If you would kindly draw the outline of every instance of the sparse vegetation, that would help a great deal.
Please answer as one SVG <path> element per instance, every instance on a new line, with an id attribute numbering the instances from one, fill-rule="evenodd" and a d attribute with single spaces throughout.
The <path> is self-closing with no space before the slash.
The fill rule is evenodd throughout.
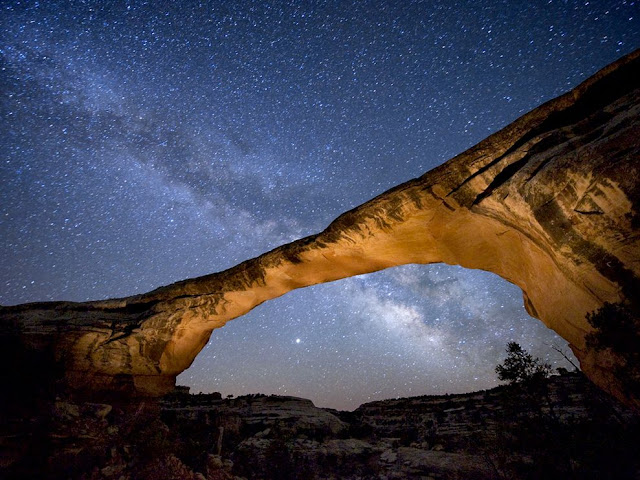
<path id="1" fill-rule="evenodd" d="M 551 373 L 551 366 L 543 362 L 538 358 L 533 357 L 516 342 L 509 342 L 507 345 L 507 357 L 502 364 L 498 365 L 495 370 L 498 376 L 499 380 L 514 384 L 522 383 L 526 384 L 531 383 L 538 382 L 549 377 Z"/>

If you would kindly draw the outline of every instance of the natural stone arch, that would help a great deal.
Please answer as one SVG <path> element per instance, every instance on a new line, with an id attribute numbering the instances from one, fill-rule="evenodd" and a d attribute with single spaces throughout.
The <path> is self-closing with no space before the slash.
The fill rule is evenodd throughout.
<path id="1" fill-rule="evenodd" d="M 1 310 L 3 338 L 18 345 L 21 352 L 46 352 L 63 370 L 62 383 L 89 390 L 127 388 L 146 394 L 158 394 L 172 388 L 176 375 L 185 370 L 208 341 L 211 331 L 262 303 L 298 288 L 409 263 L 429 264 L 441 262 L 494 272 L 523 289 L 526 309 L 567 340 L 589 378 L 611 392 L 625 397 L 613 372 L 615 358 L 586 349 L 585 336 L 591 329 L 584 316 L 607 302 L 630 300 L 639 289 L 640 243 L 638 232 L 638 152 L 640 148 L 640 90 L 635 79 L 640 78 L 640 55 L 636 52 L 607 67 L 569 93 L 539 107 L 467 151 L 421 177 L 405 183 L 340 216 L 322 233 L 290 243 L 225 271 L 163 287 L 146 294 L 121 299 L 81 303 L 58 302 L 6 307 Z"/>
<path id="2" fill-rule="evenodd" d="M 440 263 L 400 265 L 379 271 L 295 290 L 260 305 L 241 317 L 212 332 L 208 342 L 189 367 L 177 376 L 176 384 L 190 387 L 191 392 L 224 392 L 238 396 L 253 392 L 309 398 L 317 405 L 350 411 L 365 402 L 403 395 L 444 394 L 462 394 L 474 389 L 489 389 L 499 384 L 494 369 L 504 356 L 507 340 L 517 341 L 532 354 L 555 366 L 570 368 L 579 364 L 563 339 L 537 319 L 531 318 L 525 310 L 520 289 L 491 272 Z"/>

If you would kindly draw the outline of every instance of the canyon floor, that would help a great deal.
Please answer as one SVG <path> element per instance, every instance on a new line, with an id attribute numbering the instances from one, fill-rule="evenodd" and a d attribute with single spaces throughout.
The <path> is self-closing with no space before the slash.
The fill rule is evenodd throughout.
<path id="1" fill-rule="evenodd" d="M 5 407 L 8 413 L 0 426 L 0 478 L 103 479 L 125 480 L 150 479 L 223 480 L 256 479 L 396 479 L 414 478 L 428 480 L 461 479 L 640 479 L 640 459 L 636 453 L 640 438 L 640 416 L 597 389 L 580 373 L 562 373 L 534 386 L 503 386 L 475 393 L 393 399 L 367 403 L 350 412 L 319 408 L 307 399 L 257 394 L 225 399 L 219 394 L 189 394 L 185 387 L 159 400 L 121 402 L 116 398 L 90 402 L 52 395 L 47 401 L 42 395 Z"/>

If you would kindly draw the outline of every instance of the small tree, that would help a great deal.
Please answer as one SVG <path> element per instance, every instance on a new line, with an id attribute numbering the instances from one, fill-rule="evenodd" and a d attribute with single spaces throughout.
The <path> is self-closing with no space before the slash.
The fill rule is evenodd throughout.
<path id="1" fill-rule="evenodd" d="M 510 384 L 525 383 L 529 383 L 548 378 L 551 372 L 551 366 L 547 363 L 542 362 L 538 357 L 534 358 L 516 342 L 509 342 L 507 345 L 507 357 L 502 364 L 496 366 L 495 370 L 498 376 L 499 380 L 509 382 Z"/>

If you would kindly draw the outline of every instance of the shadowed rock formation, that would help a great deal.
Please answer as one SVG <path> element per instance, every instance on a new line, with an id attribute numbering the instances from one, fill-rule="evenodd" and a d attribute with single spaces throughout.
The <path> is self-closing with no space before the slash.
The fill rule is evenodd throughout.
<path id="1" fill-rule="evenodd" d="M 5 433 L 0 428 L 0 478 L 6 480 L 297 480 L 427 479 L 436 480 L 556 480 L 565 479 L 598 480 L 639 479 L 640 461 L 636 451 L 640 438 L 640 416 L 594 387 L 581 373 L 566 373 L 541 380 L 536 386 L 517 384 L 474 393 L 393 399 L 365 403 L 352 412 L 318 408 L 311 401 L 300 398 L 254 394 L 223 400 L 221 394 L 190 395 L 183 389 L 156 402 L 147 400 L 108 404 L 58 398 L 47 412 L 47 429 L 38 440 L 23 430 L 33 423 L 34 417 L 20 417 L 16 422 L 19 429 Z"/>
<path id="2" fill-rule="evenodd" d="M 337 218 L 325 231 L 278 248 L 225 271 L 180 282 L 140 295 L 119 299 L 81 303 L 59 302 L 29 304 L 0 308 L 2 351 L 6 357 L 2 369 L 15 364 L 47 366 L 46 378 L 58 376 L 59 385 L 88 390 L 126 390 L 154 396 L 172 389 L 176 375 L 187 368 L 209 339 L 212 330 L 245 313 L 261 303 L 298 288 L 410 263 L 426 264 L 440 262 L 493 272 L 522 288 L 527 311 L 565 338 L 579 359 L 584 372 L 602 388 L 638 406 L 638 400 L 625 394 L 613 372 L 619 360 L 610 350 L 587 350 L 584 336 L 592 330 L 584 316 L 608 302 L 631 301 L 640 290 L 639 186 L 640 111 L 640 51 L 636 51 L 602 70 L 570 92 L 543 105 L 434 170 L 394 188 Z"/>

